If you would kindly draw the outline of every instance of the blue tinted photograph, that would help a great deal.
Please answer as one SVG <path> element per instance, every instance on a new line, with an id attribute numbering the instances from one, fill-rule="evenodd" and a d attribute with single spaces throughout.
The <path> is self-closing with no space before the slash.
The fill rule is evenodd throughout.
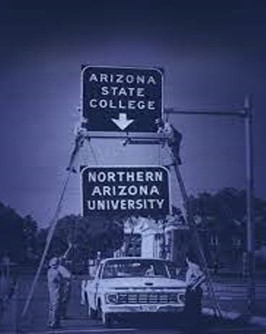
<path id="1" fill-rule="evenodd" d="M 212 1 L 146 0 L 87 0 L 42 2 L 34 1 L 2 0 L 0 4 L 1 68 L 0 90 L 0 334 L 109 334 L 201 334 L 266 333 L 266 135 L 265 93 L 266 81 L 266 3 L 259 0 Z"/>

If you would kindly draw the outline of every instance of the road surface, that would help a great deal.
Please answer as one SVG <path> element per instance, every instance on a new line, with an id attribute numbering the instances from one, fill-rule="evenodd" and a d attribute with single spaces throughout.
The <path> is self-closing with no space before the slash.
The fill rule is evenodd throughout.
<path id="1" fill-rule="evenodd" d="M 149 317 L 131 319 L 116 323 L 114 328 L 106 329 L 99 320 L 88 320 L 85 306 L 80 305 L 80 278 L 74 279 L 71 300 L 68 314 L 70 319 L 62 321 L 62 327 L 56 331 L 52 331 L 47 328 L 48 300 L 48 294 L 45 276 L 41 278 L 39 282 L 28 311 L 25 318 L 21 319 L 21 314 L 32 280 L 32 276 L 20 279 L 17 287 L 16 294 L 10 303 L 0 326 L 0 333 L 11 334 L 23 331 L 29 334 L 50 334 L 54 333 L 69 334 L 80 334 L 84 333 L 92 334 L 97 333 L 106 334 L 111 333 L 126 334 L 130 333 L 137 334 L 147 333 L 162 334 L 183 333 L 182 328 L 182 317 L 159 317 L 158 315 Z M 244 285 L 238 282 L 234 284 L 221 284 L 215 283 L 214 287 L 223 309 L 230 311 L 241 308 L 246 302 L 246 290 Z M 242 323 L 238 321 L 223 321 L 218 323 L 211 317 L 204 317 L 204 323 L 205 325 L 204 334 L 219 333 L 223 334 L 238 333 L 266 333 L 266 328 L 262 329 L 254 325 L 253 326 Z M 266 301 L 266 284 L 260 284 L 258 287 L 258 302 L 262 304 L 261 307 L 265 309 Z M 204 307 L 211 307 L 207 297 L 204 297 Z"/>

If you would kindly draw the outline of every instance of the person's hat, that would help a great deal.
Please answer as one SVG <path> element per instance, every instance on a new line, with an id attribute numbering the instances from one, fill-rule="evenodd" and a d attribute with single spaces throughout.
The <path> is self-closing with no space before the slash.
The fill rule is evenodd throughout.
<path id="1" fill-rule="evenodd" d="M 52 267 L 58 266 L 59 264 L 59 259 L 57 257 L 53 257 L 49 262 L 49 266 Z"/>

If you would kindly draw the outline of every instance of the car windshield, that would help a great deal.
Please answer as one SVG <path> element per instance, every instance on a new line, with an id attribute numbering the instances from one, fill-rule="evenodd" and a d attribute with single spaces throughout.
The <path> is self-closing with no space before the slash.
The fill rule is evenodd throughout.
<path id="1" fill-rule="evenodd" d="M 126 259 L 122 260 L 114 260 L 106 262 L 103 270 L 102 278 L 105 279 L 109 278 L 126 277 L 156 277 L 173 278 L 166 262 L 158 260 L 140 259 L 134 259 L 130 260 Z"/>

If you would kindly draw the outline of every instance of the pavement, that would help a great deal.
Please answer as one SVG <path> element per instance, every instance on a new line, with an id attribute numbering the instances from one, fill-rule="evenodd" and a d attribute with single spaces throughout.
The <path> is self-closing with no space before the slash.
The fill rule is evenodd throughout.
<path id="1" fill-rule="evenodd" d="M 253 315 L 249 316 L 242 313 L 238 311 L 224 311 L 222 308 L 221 313 L 223 318 L 227 320 L 233 321 L 237 321 L 261 327 L 266 328 L 266 317 L 264 316 Z M 207 307 L 203 308 L 203 313 L 205 316 L 209 316 L 213 317 L 215 316 L 214 312 L 212 308 L 205 308 Z"/>
<path id="2" fill-rule="evenodd" d="M 259 272 L 254 281 L 255 285 L 255 297 L 254 308 L 251 315 L 247 311 L 247 302 L 248 298 L 247 293 L 247 279 L 237 272 L 228 271 L 230 272 L 219 273 L 221 275 L 212 277 L 213 287 L 221 309 L 222 317 L 231 321 L 238 321 L 261 327 L 266 329 L 266 272 Z M 214 316 L 213 308 L 207 307 L 203 307 L 203 314 L 210 316 Z M 205 290 L 205 296 L 208 294 Z"/>
<path id="3" fill-rule="evenodd" d="M 213 309 L 211 307 L 210 302 L 206 295 L 203 300 L 203 311 L 204 317 L 212 329 L 217 330 L 221 327 L 227 326 L 231 329 L 232 327 L 245 328 L 255 328 L 250 333 L 256 332 L 258 327 L 266 331 L 266 281 L 260 281 L 257 285 L 256 304 L 256 308 L 251 316 L 246 316 L 245 311 L 247 303 L 245 282 L 238 280 L 225 279 L 214 281 L 214 287 L 222 312 L 223 320 L 217 320 L 217 327 Z M 25 302 L 25 297 L 33 279 L 28 277 L 17 287 L 16 292 L 11 300 L 7 301 L 2 319 L 0 319 L 0 333 L 17 333 L 18 320 Z M 46 328 L 46 323 L 48 306 L 47 293 L 47 289 L 45 276 L 41 280 L 37 290 L 34 295 L 29 311 L 29 316 L 24 319 L 27 326 L 31 328 L 34 333 L 40 332 L 41 328 Z M 74 282 L 73 290 L 76 292 L 72 299 L 72 304 L 70 310 L 70 314 L 75 314 L 75 319 L 73 323 L 81 332 L 88 323 L 85 314 L 85 308 L 80 306 L 80 279 L 78 276 Z M 91 322 L 94 332 L 101 331 L 99 322 Z"/>

